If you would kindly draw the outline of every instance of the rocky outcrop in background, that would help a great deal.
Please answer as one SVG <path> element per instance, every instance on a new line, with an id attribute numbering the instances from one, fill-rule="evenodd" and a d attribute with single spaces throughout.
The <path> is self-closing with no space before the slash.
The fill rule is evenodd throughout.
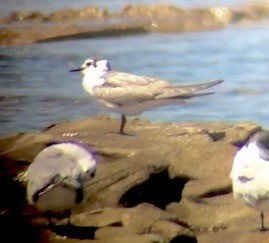
<path id="1" fill-rule="evenodd" d="M 259 20 L 268 18 L 269 14 L 269 5 L 265 3 L 263 4 L 254 4 L 237 9 L 233 9 L 225 7 L 200 8 L 188 9 L 166 4 L 140 5 L 128 5 L 118 12 L 112 12 L 106 9 L 101 9 L 93 6 L 89 6 L 81 9 L 66 9 L 47 14 L 37 11 L 27 13 L 19 11 L 10 13 L 10 15 L 0 19 L 0 45 L 17 45 L 80 38 L 84 38 L 100 36 L 109 36 L 133 34 L 152 32 L 182 32 L 210 30 L 224 28 L 226 25 L 242 23 L 249 20 Z"/>
<path id="2" fill-rule="evenodd" d="M 124 136 L 116 133 L 120 120 L 106 117 L 100 117 L 71 122 L 64 122 L 50 126 L 38 134 L 16 134 L 0 139 L 1 168 L 0 173 L 0 191 L 1 195 L 0 208 L 0 227 L 6 232 L 12 229 L 13 234 L 8 234 L 9 239 L 27 239 L 27 242 L 61 242 L 104 242 L 171 242 L 268 242 L 268 233 L 259 233 L 259 213 L 247 207 L 237 200 L 233 198 L 231 182 L 229 176 L 234 155 L 237 150 L 252 134 L 261 129 L 257 124 L 243 123 L 234 124 L 210 122 L 202 123 L 152 123 L 136 119 L 127 123 L 126 131 L 129 135 Z M 59 225 L 49 229 L 44 226 L 46 219 L 25 203 L 25 187 L 19 182 L 13 180 L 14 176 L 25 169 L 37 154 L 44 148 L 49 141 L 75 140 L 88 144 L 96 154 L 99 162 L 96 176 L 86 189 L 86 200 L 73 210 L 71 218 L 72 226 L 65 226 L 64 222 L 58 221 Z M 0 240 L 4 238 L 6 233 L 1 233 Z"/>

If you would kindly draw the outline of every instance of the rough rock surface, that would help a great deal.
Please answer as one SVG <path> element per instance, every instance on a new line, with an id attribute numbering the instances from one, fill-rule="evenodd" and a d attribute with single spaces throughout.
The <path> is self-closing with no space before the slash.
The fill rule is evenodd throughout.
<path id="1" fill-rule="evenodd" d="M 0 19 L 0 45 L 17 45 L 28 44 L 51 41 L 57 41 L 78 38 L 89 38 L 99 36 L 108 36 L 132 34 L 151 32 L 180 32 L 199 31 L 219 29 L 231 24 L 242 23 L 249 21 L 265 19 L 269 17 L 269 8 L 267 3 L 262 4 L 257 4 L 243 7 L 239 9 L 233 9 L 225 7 L 199 8 L 182 8 L 167 4 L 131 5 L 126 5 L 120 12 L 113 12 L 92 6 L 88 6 L 80 9 L 64 9 L 48 14 L 43 13 L 39 11 L 26 12 L 16 11 L 11 13 L 7 16 Z"/>
<path id="2" fill-rule="evenodd" d="M 120 135 L 116 133 L 119 127 L 119 120 L 102 116 L 100 117 L 52 125 L 38 134 L 16 134 L 0 139 L 1 170 L 0 175 L 0 191 L 2 196 L 0 204 L 0 228 L 15 230 L 14 239 L 25 239 L 29 242 L 34 242 L 38 239 L 42 242 L 183 242 L 267 242 L 269 233 L 259 233 L 259 212 L 249 208 L 233 198 L 231 183 L 229 176 L 234 155 L 238 146 L 242 145 L 252 134 L 261 129 L 259 125 L 248 123 L 240 123 L 234 124 L 210 122 L 198 123 L 152 123 L 136 119 L 129 121 L 126 126 L 126 131 L 129 135 Z M 65 220 L 58 221 L 58 225 L 51 227 L 46 227 L 47 219 L 25 202 L 25 188 L 22 183 L 13 179 L 19 173 L 24 171 L 39 151 L 46 147 L 49 141 L 77 140 L 90 145 L 97 156 L 99 163 L 97 173 L 86 189 L 86 199 L 72 211 L 71 226 L 65 226 Z M 6 236 L 2 233 L 0 239 Z M 265 217 L 267 226 L 269 221 Z"/>

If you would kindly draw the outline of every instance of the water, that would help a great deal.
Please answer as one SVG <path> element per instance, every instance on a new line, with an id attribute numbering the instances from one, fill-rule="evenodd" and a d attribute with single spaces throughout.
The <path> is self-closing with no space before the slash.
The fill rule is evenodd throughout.
<path id="1" fill-rule="evenodd" d="M 246 121 L 255 122 L 267 128 L 269 127 L 269 110 L 267 106 L 269 102 L 269 70 L 268 66 L 269 58 L 269 30 L 265 27 L 247 28 L 229 27 L 222 30 L 191 33 L 165 34 L 149 34 L 129 36 L 76 40 L 11 47 L 0 47 L 0 135 L 8 135 L 15 132 L 37 132 L 44 127 L 52 123 L 67 120 L 76 120 L 105 113 L 117 117 L 117 115 L 109 113 L 101 109 L 84 91 L 81 84 L 81 76 L 77 73 L 68 73 L 69 69 L 79 66 L 88 58 L 92 56 L 100 56 L 109 59 L 113 69 L 136 74 L 162 78 L 168 80 L 174 84 L 189 84 L 221 78 L 226 82 L 211 89 L 217 93 L 213 95 L 192 99 L 184 106 L 166 106 L 143 113 L 140 117 L 153 121 L 177 122 L 192 121 L 227 121 L 231 122 Z"/>

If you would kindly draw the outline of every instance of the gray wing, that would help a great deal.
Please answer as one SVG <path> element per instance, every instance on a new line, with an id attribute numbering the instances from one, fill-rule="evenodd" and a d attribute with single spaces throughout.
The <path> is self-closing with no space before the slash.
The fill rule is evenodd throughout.
<path id="1" fill-rule="evenodd" d="M 195 93 L 201 90 L 207 89 L 211 87 L 219 84 L 225 81 L 221 80 L 215 80 L 213 81 L 197 84 L 192 85 L 174 86 L 170 87 L 161 94 L 156 96 L 155 98 L 157 99 L 182 98 L 189 98 L 197 96 L 207 95 L 209 94 L 213 94 L 213 92 L 201 93 Z"/>
<path id="2" fill-rule="evenodd" d="M 143 76 L 139 76 L 126 73 L 111 71 L 109 72 L 107 72 L 104 76 L 105 80 L 112 86 L 119 87 L 123 87 L 135 85 L 142 86 L 146 86 L 154 84 L 155 85 L 161 87 L 165 87 L 169 86 L 169 83 L 163 80 L 161 80 L 154 78 Z"/>
<path id="3" fill-rule="evenodd" d="M 28 197 L 32 197 L 35 193 L 50 186 L 54 183 L 58 183 L 64 180 L 72 174 L 76 175 L 77 164 L 73 157 L 64 153 L 60 149 L 49 147 L 44 150 L 39 154 L 28 168 L 26 172 L 27 186 L 27 191 Z"/>
<path id="4" fill-rule="evenodd" d="M 188 98 L 201 95 L 209 94 L 211 93 L 198 94 L 194 94 L 194 92 L 205 89 L 223 82 L 222 80 L 218 80 L 201 84 L 193 85 L 171 86 L 165 81 L 146 77 L 142 77 L 134 75 L 124 73 L 114 72 L 110 72 L 104 76 L 106 83 L 102 86 L 98 86 L 94 88 L 93 93 L 96 98 L 100 99 L 120 105 L 123 104 L 128 104 L 139 103 L 148 100 L 159 99 L 176 98 L 181 99 Z"/>
<path id="5" fill-rule="evenodd" d="M 103 86 L 96 86 L 93 90 L 93 94 L 97 99 L 101 99 L 110 102 L 115 103 L 119 105 L 124 104 L 130 104 L 139 103 L 148 100 L 154 99 L 155 95 L 163 93 L 162 89 L 168 87 L 168 83 L 164 81 L 160 81 L 156 79 L 145 77 L 138 76 L 125 73 L 115 72 L 110 72 L 104 75 L 106 82 Z"/>

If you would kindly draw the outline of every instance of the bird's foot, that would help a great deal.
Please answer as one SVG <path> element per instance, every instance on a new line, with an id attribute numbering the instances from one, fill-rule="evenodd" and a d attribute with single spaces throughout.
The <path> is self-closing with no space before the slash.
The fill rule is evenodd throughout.
<path id="1" fill-rule="evenodd" d="M 268 229 L 265 228 L 265 227 L 261 227 L 263 228 L 260 228 L 260 232 L 264 232 L 268 230 Z"/>

